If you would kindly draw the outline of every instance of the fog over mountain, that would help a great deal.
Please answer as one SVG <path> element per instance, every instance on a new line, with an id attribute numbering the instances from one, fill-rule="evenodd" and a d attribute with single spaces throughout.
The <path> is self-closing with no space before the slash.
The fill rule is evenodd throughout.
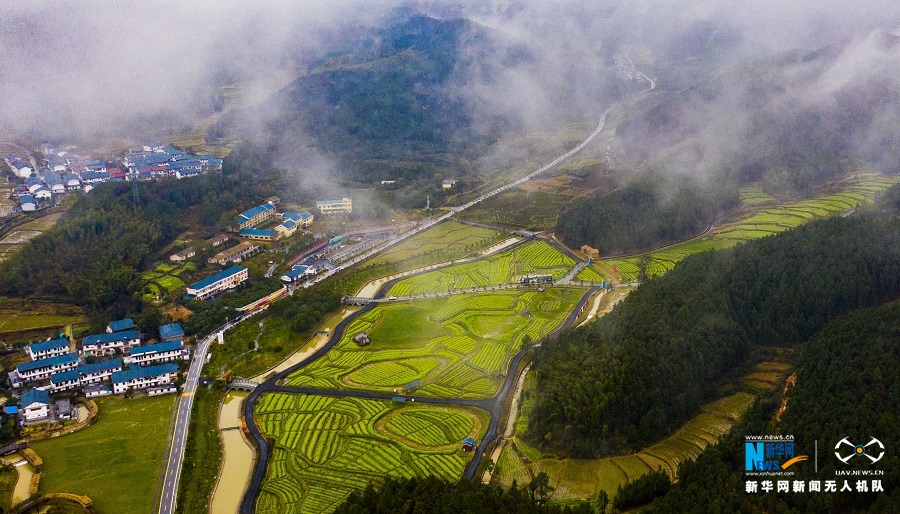
<path id="1" fill-rule="evenodd" d="M 583 2 L 454 2 L 326 1 L 302 2 L 105 2 L 93 1 L 6 2 L 0 8 L 0 98 L 0 134 L 9 139 L 22 135 L 63 139 L 142 135 L 169 126 L 173 131 L 190 126 L 197 117 L 219 108 L 218 87 L 293 66 L 302 70 L 332 55 L 356 55 L 366 49 L 347 45 L 357 41 L 379 42 L 384 30 L 417 13 L 446 21 L 461 18 L 468 23 L 445 59 L 454 65 L 430 93 L 455 111 L 470 129 L 483 134 L 500 129 L 540 130 L 567 120 L 596 119 L 605 107 L 638 85 L 616 80 L 615 66 L 630 58 L 659 84 L 657 98 L 671 98 L 674 111 L 660 118 L 662 107 L 643 103 L 647 116 L 634 118 L 618 147 L 628 165 L 637 165 L 654 152 L 636 155 L 638 141 L 650 140 L 655 151 L 688 137 L 691 144 L 672 155 L 673 169 L 702 175 L 732 163 L 736 155 L 753 165 L 755 152 L 766 153 L 773 142 L 752 139 L 773 124 L 779 142 L 794 129 L 785 120 L 802 119 L 806 125 L 819 127 L 815 144 L 830 145 L 839 132 L 840 146 L 864 148 L 867 159 L 879 153 L 895 153 L 900 83 L 900 47 L 890 35 L 900 29 L 900 4 L 879 0 L 851 6 L 842 1 L 706 1 L 674 4 L 660 0 Z M 246 135 L 266 145 L 273 132 L 264 128 L 284 113 L 280 103 L 244 112 L 233 120 Z M 303 124 L 293 124 L 288 135 L 308 147 L 322 144 Z M 319 155 L 302 157 L 324 173 L 336 166 Z M 896 166 L 897 159 L 888 157 L 879 165 Z M 289 152 L 279 160 L 288 164 L 295 160 Z M 311 90 L 294 87 L 294 95 Z"/>

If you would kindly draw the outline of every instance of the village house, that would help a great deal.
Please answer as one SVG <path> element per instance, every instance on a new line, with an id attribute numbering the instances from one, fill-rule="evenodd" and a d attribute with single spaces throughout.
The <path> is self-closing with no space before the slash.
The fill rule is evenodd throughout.
<path id="1" fill-rule="evenodd" d="M 240 237 L 252 240 L 265 241 L 272 241 L 276 239 L 277 235 L 276 230 L 265 229 L 243 228 L 237 233 Z"/>
<path id="2" fill-rule="evenodd" d="M 188 247 L 169 256 L 170 261 L 179 262 L 184 261 L 193 257 L 196 255 L 196 251 L 192 248 Z"/>
<path id="3" fill-rule="evenodd" d="M 125 319 L 113 321 L 108 324 L 106 328 L 106 332 L 112 334 L 112 333 L 128 331 L 135 330 L 136 326 L 131 318 L 125 318 Z"/>
<path id="4" fill-rule="evenodd" d="M 19 201 L 22 212 L 34 212 L 37 208 L 37 204 L 35 199 L 31 194 L 27 194 L 19 197 Z"/>
<path id="5" fill-rule="evenodd" d="M 159 327 L 159 333 L 161 341 L 167 342 L 170 341 L 184 341 L 185 333 L 182 327 L 179 323 L 170 323 Z"/>
<path id="6" fill-rule="evenodd" d="M 248 269 L 238 266 L 233 266 L 188 286 L 187 289 L 187 298 L 205 299 L 236 287 L 248 279 Z"/>
<path id="7" fill-rule="evenodd" d="M 113 390 L 114 394 L 122 394 L 131 389 L 145 389 L 150 387 L 173 383 L 177 377 L 179 365 L 174 363 L 169 363 L 153 366 L 141 366 L 113 373 L 112 376 Z"/>
<path id="8" fill-rule="evenodd" d="M 188 358 L 190 352 L 183 345 L 181 341 L 172 341 L 136 347 L 131 349 L 130 355 L 124 358 L 124 362 L 130 365 L 137 364 L 142 366 L 160 362 L 168 362 Z"/>
<path id="9" fill-rule="evenodd" d="M 86 398 L 92 398 L 111 395 L 112 394 L 112 388 L 106 384 L 91 384 L 84 387 L 84 391 Z"/>
<path id="10" fill-rule="evenodd" d="M 246 257 L 254 254 L 259 250 L 260 246 L 249 242 L 242 242 L 242 243 L 218 253 L 213 257 L 209 259 L 208 263 L 216 263 L 221 265 L 225 265 L 229 262 L 240 262 Z"/>
<path id="11" fill-rule="evenodd" d="M 62 372 L 53 374 L 50 378 L 51 384 L 51 390 L 54 392 L 58 392 L 77 388 L 81 386 L 81 380 L 77 369 L 71 369 Z"/>
<path id="12" fill-rule="evenodd" d="M 304 228 L 308 228 L 312 224 L 314 220 L 314 215 L 306 211 L 298 213 L 290 212 L 281 213 L 282 220 L 290 220 L 300 227 Z"/>
<path id="13" fill-rule="evenodd" d="M 82 351 L 85 356 L 96 356 L 115 355 L 117 352 L 122 353 L 128 348 L 134 347 L 140 345 L 140 333 L 136 330 L 126 330 L 126 331 L 110 333 L 96 334 L 85 336 L 82 340 Z"/>
<path id="14" fill-rule="evenodd" d="M 115 358 L 113 359 L 80 365 L 76 369 L 79 375 L 81 385 L 85 385 L 97 383 L 104 381 L 110 378 L 113 372 L 121 371 L 123 368 L 123 362 L 122 358 Z"/>
<path id="15" fill-rule="evenodd" d="M 23 415 L 26 422 L 37 421 L 45 419 L 49 416 L 49 408 L 50 404 L 49 395 L 47 391 L 36 389 L 31 389 L 24 394 L 21 398 L 21 402 Z"/>
<path id="16" fill-rule="evenodd" d="M 447 180 L 443 180 L 442 183 L 442 188 L 445 189 L 450 189 L 456 185 L 457 181 L 458 180 L 453 179 L 449 179 Z"/>
<path id="17" fill-rule="evenodd" d="M 228 241 L 231 238 L 226 234 L 221 234 L 208 241 L 213 247 L 217 247 Z"/>
<path id="18" fill-rule="evenodd" d="M 79 360 L 78 355 L 74 353 L 68 353 L 36 361 L 28 362 L 18 365 L 15 370 L 9 373 L 10 381 L 13 387 L 17 387 L 23 383 L 31 382 L 48 378 L 53 374 L 77 367 Z"/>
<path id="19" fill-rule="evenodd" d="M 581 248 L 581 252 L 586 256 L 590 258 L 595 258 L 595 259 L 599 257 L 599 250 L 591 247 L 587 245 L 583 245 Z"/>
<path id="20" fill-rule="evenodd" d="M 69 353 L 69 339 L 64 337 L 46 341 L 36 342 L 29 345 L 26 350 L 32 361 L 43 359 Z"/>

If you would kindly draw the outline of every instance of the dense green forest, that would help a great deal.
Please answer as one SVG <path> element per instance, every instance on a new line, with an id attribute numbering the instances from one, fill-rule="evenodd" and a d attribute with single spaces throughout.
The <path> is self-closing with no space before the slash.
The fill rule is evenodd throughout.
<path id="1" fill-rule="evenodd" d="M 819 440 L 819 471 L 809 464 L 798 466 L 798 480 L 837 480 L 841 488 L 843 478 L 834 476 L 837 469 L 875 469 L 884 471 L 884 476 L 872 477 L 883 481 L 885 493 L 851 492 L 825 494 L 769 493 L 747 494 L 739 470 L 743 469 L 743 439 L 745 434 L 773 433 L 771 422 L 776 405 L 770 402 L 766 408 L 754 408 L 739 425 L 717 445 L 709 447 L 694 461 L 684 463 L 679 470 L 678 481 L 666 495 L 658 499 L 644 513 L 687 512 L 701 504 L 706 511 L 733 512 L 798 512 L 821 513 L 856 512 L 895 512 L 900 502 L 900 458 L 892 445 L 900 431 L 900 376 L 896 373 L 900 363 L 900 304 L 896 303 L 882 307 L 860 310 L 828 324 L 805 345 L 798 359 L 796 384 L 787 392 L 787 409 L 775 425 L 776 433 L 793 434 L 803 453 L 813 453 L 813 441 Z M 844 437 L 863 445 L 875 436 L 889 448 L 884 457 L 875 464 L 855 458 L 846 466 L 833 457 L 831 448 Z M 849 477 L 854 488 L 857 477 Z"/>
<path id="2" fill-rule="evenodd" d="M 454 483 L 433 477 L 413 478 L 404 479 L 387 478 L 384 484 L 377 489 L 370 484 L 362 493 L 354 493 L 335 510 L 335 514 L 401 514 L 455 514 L 459 513 L 510 514 L 514 513 L 523 514 L 593 514 L 593 508 L 586 504 L 569 507 L 542 504 L 534 500 L 531 487 L 518 488 L 515 484 L 509 489 L 484 484 L 479 481 L 462 480 Z"/>
<path id="3" fill-rule="evenodd" d="M 753 345 L 790 345 L 806 340 L 831 319 L 857 308 L 880 304 L 900 296 L 900 220 L 837 218 L 821 220 L 788 232 L 743 244 L 728 250 L 703 253 L 687 258 L 663 277 L 645 282 L 609 313 L 595 323 L 566 332 L 540 346 L 533 366 L 537 379 L 537 401 L 527 434 L 532 442 L 577 456 L 596 456 L 641 446 L 666 435 L 673 427 L 695 414 L 701 402 L 714 395 L 718 381 L 743 362 Z"/>
<path id="4" fill-rule="evenodd" d="M 62 220 L 48 231 L 32 240 L 0 267 L 0 294 L 21 297 L 34 295 L 55 297 L 87 307 L 108 317 L 126 316 L 141 310 L 140 285 L 140 273 L 162 249 L 187 229 L 209 234 L 226 226 L 237 212 L 280 190 L 281 177 L 260 161 L 259 152 L 248 150 L 226 160 L 222 174 L 210 174 L 187 180 L 162 180 L 143 182 L 139 185 L 139 204 L 134 206 L 131 183 L 107 183 L 80 197 Z"/>
<path id="5" fill-rule="evenodd" d="M 566 244 L 576 248 L 586 244 L 599 249 L 602 255 L 620 255 L 647 250 L 688 238 L 703 232 L 713 221 L 717 214 L 739 204 L 738 192 L 735 187 L 717 190 L 712 186 L 702 186 L 692 179 L 650 174 L 633 179 L 623 186 L 611 192 L 582 199 L 560 215 L 556 230 Z"/>

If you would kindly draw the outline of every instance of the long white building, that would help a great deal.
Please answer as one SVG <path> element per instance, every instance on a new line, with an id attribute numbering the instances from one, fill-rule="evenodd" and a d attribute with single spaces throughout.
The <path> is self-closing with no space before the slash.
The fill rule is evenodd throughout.
<path id="1" fill-rule="evenodd" d="M 29 345 L 26 350 L 30 358 L 34 361 L 69 353 L 69 340 L 65 337 L 46 341 L 36 342 Z"/>
<path id="2" fill-rule="evenodd" d="M 118 352 L 124 352 L 125 349 L 134 347 L 140 345 L 140 334 L 138 330 L 126 330 L 120 332 L 96 334 L 85 336 L 82 340 L 82 352 L 87 356 L 97 356 L 112 355 Z"/>
<path id="3" fill-rule="evenodd" d="M 181 341 L 172 341 L 136 347 L 131 349 L 130 355 L 124 358 L 124 362 L 129 365 L 133 364 L 144 365 L 163 362 L 168 362 L 186 359 L 189 355 Z"/>
<path id="4" fill-rule="evenodd" d="M 179 365 L 175 363 L 161 364 L 163 365 L 138 367 L 122 371 L 116 372 L 112 374 L 113 389 L 114 394 L 120 394 L 124 393 L 129 389 L 144 389 L 165 384 L 174 383 L 177 377 Z"/>
<path id="5" fill-rule="evenodd" d="M 76 368 L 79 363 L 79 356 L 74 353 L 69 353 L 26 363 L 18 365 L 15 371 L 9 373 L 10 381 L 14 387 L 18 387 L 21 383 L 42 380 L 48 378 L 53 374 Z"/>
<path id="6" fill-rule="evenodd" d="M 323 215 L 331 214 L 346 213 L 348 214 L 352 212 L 352 200 L 349 198 L 343 198 L 340 200 L 325 200 L 316 202 L 316 206 Z"/>
<path id="7" fill-rule="evenodd" d="M 188 296 L 198 299 L 204 299 L 234 288 L 247 280 L 249 276 L 247 268 L 237 266 L 233 266 L 227 269 L 210 276 L 187 287 L 187 292 Z"/>

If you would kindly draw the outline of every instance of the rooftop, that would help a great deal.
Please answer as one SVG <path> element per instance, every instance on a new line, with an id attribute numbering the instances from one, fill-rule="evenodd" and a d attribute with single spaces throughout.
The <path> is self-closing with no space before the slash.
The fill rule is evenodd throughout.
<path id="1" fill-rule="evenodd" d="M 185 333 L 182 327 L 179 323 L 171 323 L 159 327 L 159 333 L 161 338 L 165 339 L 177 337 L 183 337 Z"/>
<path id="2" fill-rule="evenodd" d="M 239 223 L 247 221 L 255 216 L 267 211 L 274 211 L 275 207 L 273 205 L 266 203 L 249 209 L 238 215 L 236 219 Z"/>
<path id="3" fill-rule="evenodd" d="M 85 375 L 113 369 L 117 367 L 121 368 L 123 366 L 123 362 L 121 358 L 116 358 L 88 364 L 84 364 L 77 367 L 76 369 L 80 374 Z"/>
<path id="4" fill-rule="evenodd" d="M 34 403 L 41 403 L 49 406 L 49 394 L 47 391 L 36 389 L 31 389 L 24 394 L 21 398 L 21 403 L 24 408 Z"/>
<path id="5" fill-rule="evenodd" d="M 78 380 L 80 375 L 76 369 L 72 369 L 50 375 L 51 383 L 55 385 L 69 381 Z"/>
<path id="6" fill-rule="evenodd" d="M 67 338 L 60 338 L 46 341 L 36 342 L 29 345 L 30 350 L 33 354 L 45 351 L 61 348 L 68 348 L 69 342 Z"/>
<path id="7" fill-rule="evenodd" d="M 68 353 L 36 361 L 28 362 L 18 365 L 15 369 L 19 372 L 31 371 L 56 365 L 71 364 L 78 361 L 78 355 L 74 353 Z"/>
<path id="8" fill-rule="evenodd" d="M 82 340 L 82 345 L 105 343 L 130 340 L 132 339 L 140 339 L 140 333 L 136 330 L 127 330 L 119 332 L 96 334 L 85 336 Z"/>
<path id="9" fill-rule="evenodd" d="M 274 237 L 276 233 L 272 230 L 264 229 L 244 228 L 239 231 L 239 236 L 265 236 Z"/>
<path id="10" fill-rule="evenodd" d="M 109 327 L 113 332 L 117 332 L 129 330 L 136 328 L 134 323 L 131 318 L 125 318 L 125 319 L 113 321 L 109 323 Z"/>
<path id="11" fill-rule="evenodd" d="M 131 349 L 131 354 L 132 356 L 150 353 L 161 353 L 175 350 L 179 350 L 183 347 L 182 341 L 173 341 L 169 342 L 165 342 L 136 347 Z"/>

